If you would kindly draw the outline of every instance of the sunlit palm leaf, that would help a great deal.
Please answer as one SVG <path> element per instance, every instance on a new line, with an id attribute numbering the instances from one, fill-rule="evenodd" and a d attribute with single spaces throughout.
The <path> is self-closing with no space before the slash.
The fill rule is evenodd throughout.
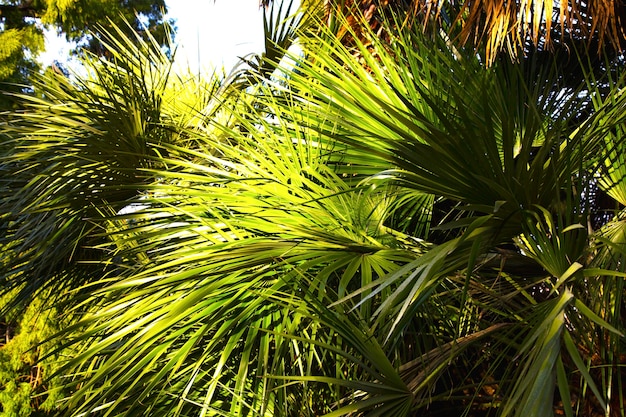
<path id="1" fill-rule="evenodd" d="M 311 294 L 324 298 L 327 290 L 345 293 L 367 285 L 416 257 L 427 245 L 384 226 L 389 194 L 351 188 L 327 166 L 329 151 L 323 144 L 291 136 L 297 126 L 281 123 L 280 119 L 267 119 L 250 105 L 247 116 L 236 119 L 238 130 L 222 125 L 187 130 L 191 148 L 162 143 L 159 161 L 168 169 L 144 168 L 147 176 L 157 179 L 151 184 L 142 185 L 144 208 L 112 220 L 110 237 L 116 245 L 110 250 L 127 266 L 106 277 L 106 288 L 94 295 L 93 303 L 105 296 L 106 304 L 77 325 L 86 343 L 84 352 L 67 365 L 85 379 L 69 405 L 72 410 L 87 411 L 116 399 L 123 384 L 125 397 L 108 405 L 112 413 L 121 408 L 130 412 L 150 398 L 154 408 L 164 407 L 170 399 L 166 392 L 157 396 L 141 382 L 150 379 L 152 387 L 161 387 L 172 379 L 187 387 L 188 396 L 176 405 L 182 414 L 199 403 L 236 414 L 269 406 L 272 395 L 266 396 L 275 382 L 259 378 L 272 373 L 269 366 L 287 367 L 291 360 L 277 358 L 268 350 L 263 358 L 254 353 L 267 344 L 292 356 L 290 347 L 282 348 L 277 337 L 269 333 L 258 333 L 258 329 L 289 329 L 300 321 L 297 314 L 287 321 L 285 309 L 271 300 L 277 294 L 297 294 L 305 284 Z M 120 383 L 106 383 L 111 374 L 127 377 Z M 369 301 L 359 309 L 365 314 L 372 310 Z M 316 277 L 309 285 L 302 282 L 302 276 Z M 275 105 L 267 95 L 267 106 Z M 92 362 L 99 366 L 89 372 Z M 117 353 L 107 353 L 115 345 Z"/>
<path id="2" fill-rule="evenodd" d="M 159 165 L 154 145 L 162 143 L 178 143 L 189 140 L 166 125 L 183 126 L 197 122 L 199 112 L 209 105 L 220 85 L 219 78 L 202 86 L 198 83 L 195 90 L 205 95 L 194 95 L 193 102 L 178 95 L 175 108 L 171 107 L 172 96 L 187 82 L 183 79 L 170 77 L 171 61 L 157 45 L 139 41 L 139 45 L 119 32 L 103 35 L 110 44 L 111 61 L 101 61 L 94 57 L 87 59 L 86 64 L 91 73 L 73 83 L 57 73 L 49 73 L 39 81 L 45 98 L 24 97 L 26 110 L 14 116 L 14 124 L 3 127 L 10 139 L 3 143 L 6 151 L 2 158 L 3 166 L 14 174 L 5 178 L 2 199 L 3 221 L 7 231 L 3 237 L 7 250 L 3 252 L 5 270 L 2 278 L 4 288 L 21 287 L 28 282 L 21 295 L 28 297 L 47 285 L 57 285 L 49 278 L 78 262 L 95 260 L 99 255 L 86 247 L 101 242 L 98 221 L 102 214 L 119 211 L 140 195 L 138 191 L 151 175 L 138 169 Z M 79 266 L 76 270 L 78 282 L 85 282 L 94 272 Z M 216 112 L 218 106 L 214 104 L 210 117 Z"/>

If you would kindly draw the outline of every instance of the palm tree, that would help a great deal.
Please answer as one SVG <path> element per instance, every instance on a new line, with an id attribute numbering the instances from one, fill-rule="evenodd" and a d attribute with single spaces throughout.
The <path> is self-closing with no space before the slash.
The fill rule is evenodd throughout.
<path id="1" fill-rule="evenodd" d="M 58 349 L 72 352 L 59 372 L 72 395 L 60 406 L 69 415 L 383 415 L 552 415 L 558 408 L 566 415 L 623 415 L 624 231 L 623 132 L 626 97 L 620 93 L 624 78 L 603 80 L 610 92 L 599 92 L 591 73 L 577 89 L 565 84 L 559 72 L 531 61 L 499 61 L 487 68 L 472 48 L 451 47 L 448 40 L 385 21 L 386 39 L 365 24 L 357 35 L 339 15 L 339 24 L 353 41 L 347 45 L 330 28 L 306 24 L 301 30 L 303 54 L 290 56 L 296 65 L 277 71 L 245 72 L 243 84 L 216 76 L 207 83 L 173 77 L 167 59 L 148 44 L 138 48 L 110 36 L 112 62 L 91 61 L 88 76 L 75 83 L 53 74 L 41 82 L 45 93 L 2 129 L 7 190 L 2 196 L 4 287 L 21 291 L 15 305 L 40 290 L 54 291 L 74 320 Z M 597 223 L 591 222 L 594 184 L 615 201 L 615 211 Z"/>

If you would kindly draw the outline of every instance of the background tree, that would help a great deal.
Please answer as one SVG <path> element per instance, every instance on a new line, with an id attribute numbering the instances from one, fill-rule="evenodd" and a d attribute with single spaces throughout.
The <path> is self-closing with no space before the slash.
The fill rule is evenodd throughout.
<path id="1" fill-rule="evenodd" d="M 143 36 L 148 32 L 162 45 L 167 45 L 166 40 L 171 30 L 172 22 L 163 20 L 167 10 L 165 0 L 133 0 L 129 1 L 111 0 L 90 0 L 52 1 L 30 0 L 1 0 L 0 5 L 0 81 L 5 92 L 20 91 L 26 86 L 30 85 L 29 80 L 31 74 L 40 69 L 36 59 L 38 55 L 45 48 L 43 29 L 48 28 L 64 34 L 67 40 L 76 43 L 75 53 L 85 50 L 98 54 L 105 52 L 98 40 L 89 33 L 97 27 L 110 28 L 113 22 L 120 27 L 125 27 L 123 22 L 131 22 L 127 31 L 131 30 Z M 0 105 L 5 108 L 14 100 L 3 94 Z"/>

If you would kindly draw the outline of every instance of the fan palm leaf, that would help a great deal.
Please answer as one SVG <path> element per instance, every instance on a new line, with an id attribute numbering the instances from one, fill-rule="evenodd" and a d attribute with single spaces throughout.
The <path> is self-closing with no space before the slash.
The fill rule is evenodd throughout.
<path id="1" fill-rule="evenodd" d="M 323 298 L 328 290 L 342 294 L 367 285 L 416 257 L 427 245 L 385 226 L 387 194 L 351 188 L 327 164 L 333 150 L 325 145 L 291 136 L 298 126 L 266 117 L 265 111 L 278 103 L 268 94 L 262 113 L 247 105 L 245 117 L 236 118 L 237 130 L 225 125 L 187 129 L 188 147 L 172 144 L 160 144 L 159 161 L 167 170 L 147 166 L 143 171 L 155 181 L 141 186 L 143 209 L 111 219 L 107 234 L 113 243 L 100 246 L 112 254 L 118 267 L 91 285 L 103 288 L 78 308 L 90 311 L 72 330 L 82 335 L 75 343 L 85 349 L 64 368 L 77 374 L 76 391 L 67 407 L 75 412 L 95 411 L 105 404 L 102 413 L 134 412 L 149 399 L 154 413 L 168 407 L 184 415 L 201 404 L 207 404 L 205 410 L 226 410 L 235 415 L 269 407 L 275 397 L 271 393 L 277 382 L 261 377 L 292 366 L 294 352 L 281 334 L 297 330 L 316 334 L 327 344 L 328 333 L 274 301 L 297 296 L 303 291 L 302 277 L 314 276 L 306 292 L 310 297 Z M 179 389 L 186 386 L 186 396 L 174 401 L 168 391 L 156 395 L 154 390 L 174 382 Z M 307 368 L 326 368 L 309 358 Z M 359 309 L 365 315 L 374 308 L 367 303 Z M 120 377 L 116 383 L 109 383 L 111 374 Z"/>
<path id="2" fill-rule="evenodd" d="M 310 51 L 311 59 L 299 69 L 306 77 L 296 77 L 292 82 L 306 97 L 312 129 L 336 140 L 370 152 L 396 166 L 369 179 L 379 186 L 385 182 L 438 195 L 467 204 L 462 209 L 479 214 L 449 227 L 462 228 L 462 235 L 433 248 L 419 258 L 367 288 L 371 293 L 365 300 L 378 295 L 379 290 L 393 288 L 373 315 L 375 326 L 388 329 L 387 340 L 402 337 L 405 327 L 437 289 L 456 271 L 467 274 L 466 285 L 459 294 L 462 309 L 471 304 L 467 288 L 473 270 L 479 267 L 489 252 L 515 239 L 539 239 L 531 245 L 517 243 L 526 258 L 541 265 L 544 271 L 532 285 L 538 285 L 543 278 L 554 284 L 551 294 L 566 294 L 565 284 L 581 283 L 593 272 L 576 261 L 586 262 L 587 238 L 581 191 L 586 188 L 588 155 L 601 153 L 607 133 L 623 123 L 623 97 L 616 88 L 609 104 L 598 106 L 595 114 L 575 130 L 569 121 L 577 114 L 579 101 L 564 93 L 558 102 L 548 102 L 557 74 L 541 73 L 540 82 L 531 87 L 524 84 L 521 70 L 504 64 L 490 70 L 471 62 L 472 56 L 459 57 L 458 50 L 437 55 L 432 49 L 445 50 L 443 45 L 425 45 L 404 32 L 387 43 L 381 42 L 374 33 L 363 30 L 353 43 L 357 52 L 332 38 L 320 39 L 324 52 Z M 514 372 L 524 385 L 513 386 L 504 414 L 523 415 L 527 410 L 523 404 L 551 409 L 553 398 L 549 395 L 537 404 L 533 393 L 551 385 L 560 363 L 560 338 L 566 340 L 567 351 L 601 403 L 603 396 L 581 362 L 569 332 L 563 333 L 565 316 L 579 317 L 617 335 L 621 333 L 580 301 L 575 301 L 582 317 L 565 304 L 553 310 L 555 298 L 535 305 L 535 301 L 518 311 L 509 311 L 504 320 L 525 316 L 524 308 L 538 308 L 545 313 L 519 323 L 521 329 L 547 327 L 541 320 L 548 310 L 555 312 L 554 331 L 528 355 L 526 365 Z M 549 229 L 536 229 L 535 220 L 525 221 L 529 214 L 546 218 Z M 532 333 L 522 330 L 529 338 L 519 342 L 522 346 L 532 344 Z M 422 57 L 420 50 L 429 49 L 428 59 Z M 463 84 L 463 92 L 454 89 Z M 337 63 L 344 69 L 336 72 Z"/>
<path id="3" fill-rule="evenodd" d="M 171 61 L 155 42 L 137 41 L 126 37 L 120 30 L 116 33 L 102 33 L 103 40 L 111 50 L 111 60 L 104 61 L 94 57 L 86 59 L 86 66 L 93 72 L 73 83 L 61 75 L 50 74 L 38 81 L 45 98 L 23 96 L 25 111 L 12 115 L 12 123 L 3 128 L 7 138 L 3 143 L 5 151 L 2 158 L 3 172 L 12 172 L 3 178 L 2 221 L 6 232 L 3 238 L 3 289 L 21 288 L 25 300 L 49 284 L 55 285 L 52 277 L 68 268 L 75 270 L 77 280 L 84 283 L 94 272 L 77 263 L 96 259 L 99 255 L 87 247 L 98 243 L 99 227 L 96 223 L 103 213 L 118 212 L 139 196 L 137 189 L 147 180 L 146 173 L 138 170 L 157 164 L 154 144 L 185 141 L 182 137 L 166 125 L 185 125 L 193 123 L 200 110 L 209 105 L 212 93 L 220 88 L 219 78 L 196 89 L 204 91 L 204 95 L 194 96 L 194 103 L 179 97 L 176 108 L 168 107 L 167 94 L 174 94 L 186 81 L 171 76 Z M 218 106 L 213 102 L 214 113 Z"/>

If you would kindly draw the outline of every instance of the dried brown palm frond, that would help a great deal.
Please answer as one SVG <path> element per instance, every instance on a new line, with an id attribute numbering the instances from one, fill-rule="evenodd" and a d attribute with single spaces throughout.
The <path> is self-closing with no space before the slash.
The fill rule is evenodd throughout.
<path id="1" fill-rule="evenodd" d="M 329 22 L 333 21 L 332 14 L 339 12 L 349 17 L 347 22 L 352 25 L 352 30 L 358 36 L 361 19 L 351 19 L 350 16 L 362 15 L 375 31 L 380 27 L 382 17 L 388 10 L 405 15 L 405 22 L 417 23 L 427 28 L 437 30 L 443 26 L 459 44 L 483 48 L 488 62 L 492 62 L 498 53 L 506 49 L 512 57 L 517 56 L 527 43 L 550 45 L 555 36 L 587 39 L 589 45 L 609 46 L 622 51 L 626 45 L 626 3 L 622 0 L 589 0 L 585 2 L 562 0 L 519 0 L 513 1 L 489 0 L 321 0 L 316 3 L 323 3 Z M 342 34 L 342 28 L 338 28 L 337 32 Z"/>
<path id="2" fill-rule="evenodd" d="M 590 41 L 594 37 L 599 45 L 609 44 L 621 50 L 624 46 L 626 23 L 626 7 L 622 0 L 591 0 L 586 3 L 563 0 L 556 2 L 552 0 L 522 0 L 507 2 L 495 0 L 462 1 L 462 7 L 455 19 L 463 25 L 459 35 L 459 41 L 463 44 L 471 42 L 475 44 L 484 42 L 488 59 L 492 60 L 497 52 L 506 47 L 513 56 L 530 40 L 535 45 L 544 42 L 549 46 L 555 32 L 563 37 L 568 32 L 573 36 L 581 37 Z"/>

